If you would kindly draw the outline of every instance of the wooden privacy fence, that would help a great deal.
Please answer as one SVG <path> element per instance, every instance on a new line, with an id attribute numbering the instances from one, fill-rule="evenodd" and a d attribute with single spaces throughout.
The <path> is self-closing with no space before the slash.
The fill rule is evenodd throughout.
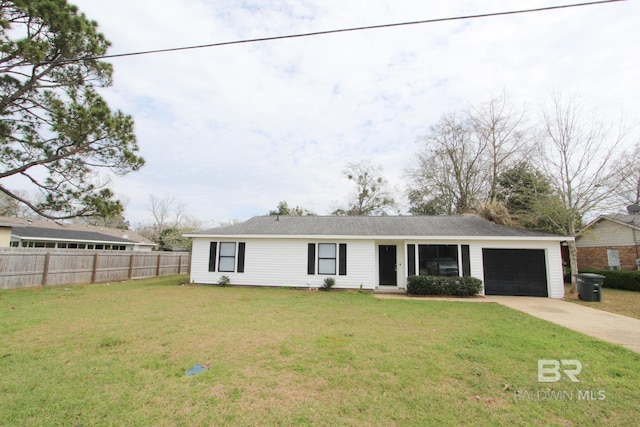
<path id="1" fill-rule="evenodd" d="M 0 289 L 10 289 L 37 286 L 118 281 L 171 275 L 188 274 L 190 264 L 190 253 L 127 251 L 108 251 L 2 248 L 0 252 Z"/>

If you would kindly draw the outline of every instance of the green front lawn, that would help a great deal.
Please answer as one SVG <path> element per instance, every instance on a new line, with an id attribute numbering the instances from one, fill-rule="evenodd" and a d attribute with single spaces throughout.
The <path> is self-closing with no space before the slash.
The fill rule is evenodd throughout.
<path id="1" fill-rule="evenodd" d="M 222 287 L 181 286 L 178 278 L 123 283 L 10 291 L 0 291 L 0 425 L 41 426 L 160 425 L 488 425 L 633 425 L 640 417 L 638 402 L 640 391 L 639 354 L 578 334 L 496 304 L 414 300 L 379 300 L 368 294 Z M 558 383 L 537 382 L 538 359 L 577 359 L 584 365 L 577 384 L 564 377 Z M 208 371 L 188 377 L 186 371 L 197 363 L 209 365 Z"/>

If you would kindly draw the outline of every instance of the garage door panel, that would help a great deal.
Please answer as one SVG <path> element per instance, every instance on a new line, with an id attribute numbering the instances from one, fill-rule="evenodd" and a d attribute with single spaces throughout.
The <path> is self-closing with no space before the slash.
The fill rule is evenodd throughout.
<path id="1" fill-rule="evenodd" d="M 485 295 L 535 296 L 548 297 L 545 252 L 545 250 L 527 249 L 483 249 L 483 259 L 485 279 Z"/>

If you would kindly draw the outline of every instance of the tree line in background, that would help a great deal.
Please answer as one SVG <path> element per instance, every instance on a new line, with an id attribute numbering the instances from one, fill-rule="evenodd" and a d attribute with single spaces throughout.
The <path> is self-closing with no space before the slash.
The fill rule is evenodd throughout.
<path id="1" fill-rule="evenodd" d="M 444 113 L 419 140 L 421 147 L 405 170 L 407 209 L 401 209 L 397 190 L 390 188 L 381 166 L 366 160 L 346 165 L 343 175 L 356 187 L 345 203 L 333 210 L 332 215 L 383 215 L 405 211 L 414 215 L 441 215 L 474 212 L 496 223 L 575 236 L 585 218 L 596 212 L 607 212 L 640 202 L 640 144 L 630 149 L 630 132 L 623 122 L 583 110 L 576 97 L 555 93 L 534 122 L 526 109 L 512 107 L 503 96 L 465 110 Z M 97 24 L 64 0 L 14 0 L 0 3 L 0 216 L 38 216 L 54 220 L 71 219 L 104 226 L 128 228 L 122 201 L 116 200 L 101 170 L 122 175 L 142 168 L 145 160 L 139 155 L 131 116 L 111 110 L 95 88 L 111 86 L 112 65 L 94 58 L 105 55 L 110 44 L 97 29 Z M 139 226 L 137 230 L 166 249 L 185 246 L 180 234 L 200 228 L 202 224 L 186 215 L 184 205 L 170 197 L 163 199 L 151 195 L 149 207 L 153 223 Z M 310 210 L 282 201 L 270 215 L 314 215 Z M 37 190 L 33 195 L 11 188 L 18 178 Z M 570 243 L 571 264 L 576 265 L 576 248 Z"/>
<path id="2" fill-rule="evenodd" d="M 609 121 L 604 117 L 583 111 L 576 98 L 555 95 L 540 115 L 537 123 L 527 122 L 524 109 L 518 110 L 509 106 L 504 97 L 492 99 L 485 104 L 462 111 L 444 113 L 420 140 L 420 149 L 405 170 L 406 185 L 404 195 L 409 207 L 401 210 L 398 196 L 403 192 L 392 188 L 384 177 L 382 166 L 367 160 L 346 165 L 342 175 L 355 187 L 344 204 L 332 211 L 332 215 L 381 215 L 405 213 L 416 215 L 443 215 L 473 212 L 495 223 L 572 236 L 583 226 L 583 218 L 597 212 L 610 212 L 640 201 L 640 144 L 632 148 L 624 144 L 630 132 L 622 124 Z M 148 207 L 153 223 L 137 225 L 136 231 L 167 249 L 187 246 L 188 242 L 181 237 L 182 233 L 199 229 L 203 223 L 188 216 L 184 204 L 169 196 L 163 199 L 151 194 Z M 0 215 L 27 216 L 34 211 L 19 199 L 0 193 Z M 84 215 L 81 221 L 95 225 L 130 228 L 122 214 L 109 215 Z M 316 215 L 311 210 L 282 201 L 268 215 Z"/>
<path id="3" fill-rule="evenodd" d="M 527 122 L 525 111 L 510 107 L 504 98 L 494 98 L 485 104 L 462 111 L 445 113 L 420 140 L 420 149 L 405 170 L 405 197 L 408 203 L 407 213 L 414 215 L 448 215 L 474 212 L 498 224 L 518 226 L 541 231 L 573 236 L 585 217 L 596 212 L 607 212 L 640 202 L 640 143 L 630 149 L 626 143 L 630 133 L 623 123 L 611 122 L 605 117 L 583 111 L 576 98 L 556 94 L 543 110 L 537 123 Z M 333 211 L 332 215 L 385 215 L 400 212 L 397 190 L 392 190 L 383 175 L 382 166 L 366 160 L 359 163 L 349 163 L 342 174 L 356 186 L 345 205 Z M 285 200 L 269 215 L 314 215 L 311 211 L 303 207 L 290 208 Z"/>
<path id="4" fill-rule="evenodd" d="M 555 94 L 542 110 L 537 123 L 527 123 L 525 110 L 517 110 L 509 106 L 504 98 L 496 98 L 481 106 L 460 112 L 444 114 L 423 138 L 423 148 L 413 165 L 408 168 L 410 212 L 414 214 L 449 214 L 473 211 L 499 224 L 513 225 L 576 237 L 584 218 L 591 214 L 638 202 L 640 163 L 637 156 L 638 145 L 632 153 L 624 149 L 630 131 L 620 122 L 612 122 L 606 117 L 584 111 L 576 97 Z M 577 274 L 577 250 L 574 242 L 568 242 L 570 265 Z"/>
<path id="5" fill-rule="evenodd" d="M 511 107 L 504 97 L 492 99 L 485 104 L 462 111 L 444 113 L 420 140 L 421 148 L 405 171 L 408 212 L 413 215 L 447 215 L 473 212 L 495 223 L 575 237 L 583 225 L 583 219 L 595 213 L 611 212 L 640 202 L 640 143 L 629 149 L 630 129 L 621 121 L 613 121 L 594 112 L 583 111 L 577 97 L 555 93 L 541 112 L 537 122 L 530 123 L 525 110 Z M 392 197 L 380 166 L 364 161 L 358 164 L 349 164 L 343 174 L 357 186 L 346 206 L 335 211 L 334 215 L 384 215 L 397 208 L 397 201 Z M 568 242 L 569 256 L 573 274 L 577 274 L 577 250 L 574 242 Z"/>

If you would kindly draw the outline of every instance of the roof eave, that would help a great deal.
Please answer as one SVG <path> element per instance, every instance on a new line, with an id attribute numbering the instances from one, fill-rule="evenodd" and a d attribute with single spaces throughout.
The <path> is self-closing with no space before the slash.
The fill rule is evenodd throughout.
<path id="1" fill-rule="evenodd" d="M 338 240 L 342 239 L 347 240 L 434 240 L 465 240 L 469 241 L 498 240 L 514 241 L 518 240 L 539 241 L 572 241 L 576 238 L 568 236 L 498 236 L 500 235 L 488 236 L 448 235 L 449 236 L 426 235 L 333 235 L 311 234 L 289 235 L 277 234 L 214 234 L 205 233 L 207 234 L 184 234 L 183 237 L 194 238 L 238 239 L 308 239 Z"/>

